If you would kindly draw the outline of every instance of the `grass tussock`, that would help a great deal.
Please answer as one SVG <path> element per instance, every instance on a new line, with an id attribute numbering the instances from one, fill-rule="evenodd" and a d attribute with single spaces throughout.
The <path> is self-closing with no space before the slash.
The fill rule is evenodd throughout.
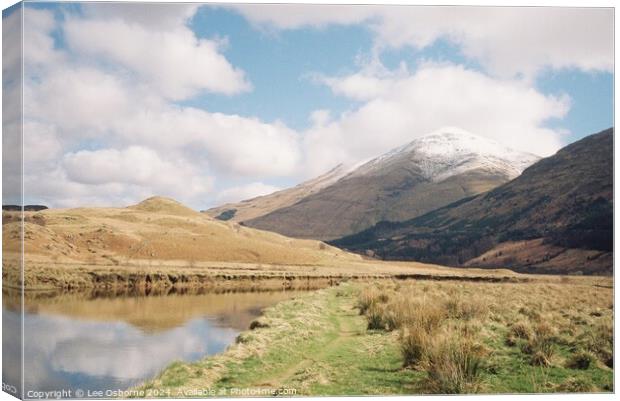
<path id="1" fill-rule="evenodd" d="M 475 393 L 481 389 L 481 374 L 483 366 L 483 351 L 469 337 L 458 337 L 453 335 L 454 333 L 449 332 L 436 338 L 427 349 L 425 353 L 425 368 L 428 374 L 425 384 L 428 391 L 432 393 L 450 394 Z"/>
<path id="2" fill-rule="evenodd" d="M 595 391 L 595 386 L 591 382 L 586 379 L 582 378 L 571 377 L 559 385 L 556 389 L 558 392 L 567 393 L 587 393 Z"/>
<path id="3" fill-rule="evenodd" d="M 430 347 L 432 343 L 432 338 L 430 334 L 423 330 L 418 330 L 412 327 L 402 330 L 400 337 L 400 347 L 404 362 L 404 366 L 407 367 L 417 368 L 423 361 L 427 351 Z"/>
<path id="4" fill-rule="evenodd" d="M 584 370 L 588 368 L 596 363 L 596 357 L 592 353 L 588 351 L 581 350 L 574 353 L 566 363 L 567 368 Z"/>
<path id="5" fill-rule="evenodd" d="M 523 343 L 521 349 L 523 353 L 531 355 L 530 362 L 532 365 L 539 366 L 550 366 L 552 362 L 552 358 L 556 352 L 556 337 L 554 328 L 547 323 L 541 322 L 534 326 L 532 335 L 529 337 L 527 342 Z"/>
<path id="6" fill-rule="evenodd" d="M 481 392 L 498 384 L 495 376 L 511 373 L 511 380 L 521 381 L 532 392 L 564 391 L 569 392 L 587 392 L 606 387 L 593 383 L 606 370 L 613 369 L 613 303 L 610 291 L 605 291 L 603 297 L 599 288 L 571 279 L 552 283 L 508 284 L 440 282 L 404 282 L 367 286 L 359 292 L 358 307 L 367 320 L 369 329 L 375 330 L 396 331 L 404 368 L 424 373 L 424 379 L 416 384 L 422 392 L 448 394 Z M 574 378 L 575 371 L 592 373 Z"/>
<path id="7" fill-rule="evenodd" d="M 480 373 L 483 360 L 480 346 L 472 340 L 471 333 L 476 332 L 472 321 L 487 316 L 489 312 L 488 306 L 477 300 L 455 294 L 456 288 L 447 289 L 454 296 L 446 301 L 439 293 L 432 292 L 428 286 L 418 294 L 409 294 L 407 285 L 382 290 L 384 298 L 379 300 L 378 291 L 369 286 L 361 291 L 357 304 L 361 313 L 365 314 L 368 324 L 368 329 L 393 331 L 399 330 L 400 349 L 404 367 L 427 371 L 427 377 L 423 391 L 433 393 L 443 393 L 448 394 L 478 391 L 481 385 Z M 465 323 L 457 326 L 448 323 L 456 321 Z"/>

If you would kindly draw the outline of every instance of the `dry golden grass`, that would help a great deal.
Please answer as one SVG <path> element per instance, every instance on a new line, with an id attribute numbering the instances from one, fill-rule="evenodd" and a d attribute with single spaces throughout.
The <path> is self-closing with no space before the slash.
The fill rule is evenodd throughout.
<path id="1" fill-rule="evenodd" d="M 417 282 L 382 284 L 380 289 L 371 283 L 360 292 L 359 303 L 368 320 L 369 329 L 400 330 L 399 340 L 404 366 L 426 371 L 427 377 L 422 391 L 437 393 L 475 392 L 485 388 L 480 373 L 491 348 L 507 349 L 518 347 L 522 359 L 534 367 L 582 370 L 595 366 L 600 369 L 612 368 L 613 334 L 613 292 L 610 279 L 594 283 L 578 279 L 560 279 L 554 282 L 541 282 L 510 284 L 451 282 Z M 588 388 L 581 379 L 555 385 L 554 390 Z"/>
<path id="2" fill-rule="evenodd" d="M 24 250 L 28 258 L 61 262 L 82 262 L 92 264 L 105 262 L 120 265 L 133 260 L 152 261 L 184 260 L 188 263 L 203 261 L 213 261 L 294 264 L 316 264 L 325 263 L 329 260 L 360 260 L 359 256 L 347 253 L 318 241 L 291 239 L 278 234 L 243 227 L 235 223 L 218 221 L 167 198 L 151 198 L 139 204 L 125 208 L 98 208 L 50 209 L 38 212 L 29 212 L 24 227 Z M 7 245 L 6 250 L 18 251 L 19 221 L 5 219 L 3 242 Z"/>

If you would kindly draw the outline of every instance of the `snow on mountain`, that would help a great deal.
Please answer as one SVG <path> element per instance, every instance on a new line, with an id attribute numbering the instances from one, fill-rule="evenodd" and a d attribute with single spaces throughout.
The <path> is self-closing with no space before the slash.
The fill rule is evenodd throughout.
<path id="1" fill-rule="evenodd" d="M 433 182 L 440 182 L 452 176 L 473 170 L 483 170 L 505 175 L 510 180 L 520 175 L 523 170 L 541 158 L 537 156 L 509 148 L 493 140 L 473 134 L 459 128 L 447 127 L 418 138 L 403 146 L 394 149 L 364 164 L 350 174 L 350 176 L 376 175 L 397 164 L 416 166 L 425 178 Z"/>

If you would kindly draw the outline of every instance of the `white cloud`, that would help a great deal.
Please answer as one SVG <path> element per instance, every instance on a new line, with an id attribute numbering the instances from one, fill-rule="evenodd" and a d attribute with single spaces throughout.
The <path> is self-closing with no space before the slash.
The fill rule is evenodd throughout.
<path id="1" fill-rule="evenodd" d="M 7 15 L 3 15 L 2 20 L 2 31 L 4 40 L 2 40 L 2 55 L 3 87 L 9 82 L 19 81 L 21 75 L 22 45 L 21 37 L 22 25 L 22 13 L 20 8 Z M 5 92 L 3 88 L 3 96 Z"/>
<path id="2" fill-rule="evenodd" d="M 28 81 L 25 89 L 28 121 L 23 129 L 33 148 L 26 157 L 26 171 L 32 173 L 39 170 L 41 159 L 36 154 L 52 156 L 52 147 L 44 148 L 44 143 L 52 144 L 51 132 L 62 132 L 61 136 L 55 135 L 53 145 L 60 143 L 65 152 L 83 146 L 83 141 L 91 141 L 103 149 L 68 153 L 63 160 L 62 169 L 49 178 L 62 190 L 52 192 L 60 198 L 46 197 L 53 206 L 55 200 L 70 206 L 73 199 L 80 205 L 80 196 L 86 196 L 91 204 L 102 204 L 101 199 L 118 205 L 120 199 L 128 199 L 131 203 L 152 195 L 167 195 L 199 207 L 206 201 L 214 175 L 258 177 L 266 175 L 289 176 L 295 173 L 301 158 L 298 134 L 279 123 L 269 124 L 253 118 L 213 113 L 198 109 L 171 105 L 153 98 L 149 101 L 149 93 L 114 76 L 95 69 L 66 67 L 51 70 L 41 82 Z M 28 193 L 41 193 L 39 184 L 27 180 Z M 120 149 L 130 148 L 132 152 L 104 149 L 105 144 Z M 161 162 L 170 158 L 179 161 L 169 165 Z M 138 152 L 136 147 L 148 147 L 150 152 Z"/>
<path id="3" fill-rule="evenodd" d="M 165 159 L 159 154 L 153 150 L 142 146 L 131 146 L 124 149 L 101 149 L 92 151 L 82 150 L 64 155 L 61 164 L 68 180 L 74 183 L 94 187 L 119 185 L 123 187 L 135 187 L 144 189 L 143 193 L 167 195 L 173 194 L 183 199 L 193 199 L 200 196 L 205 196 L 210 189 L 210 181 L 204 172 L 197 169 L 185 159 L 173 160 Z"/>
<path id="4" fill-rule="evenodd" d="M 125 68 L 165 97 L 175 100 L 187 99 L 203 91 L 208 91 L 230 95 L 239 93 L 251 89 L 251 85 L 245 78 L 244 72 L 232 66 L 219 51 L 218 42 L 209 40 L 196 38 L 193 32 L 182 25 L 170 30 L 152 29 L 142 25 L 129 23 L 120 19 L 87 19 L 69 18 L 64 25 L 64 32 L 71 50 L 87 57 L 96 57 Z"/>
<path id="5" fill-rule="evenodd" d="M 260 5 L 239 5 L 234 7 L 249 20 L 258 25 L 281 29 L 293 29 L 310 26 L 321 28 L 330 24 L 349 24 L 364 23 L 374 31 L 377 48 L 410 46 L 420 49 L 431 45 L 440 39 L 446 39 L 458 45 L 466 56 L 481 63 L 487 70 L 495 75 L 510 77 L 520 74 L 530 77 L 545 67 L 558 68 L 577 68 L 588 71 L 612 71 L 614 65 L 613 54 L 613 8 L 523 7 L 450 7 L 396 6 Z"/>
<path id="6" fill-rule="evenodd" d="M 383 66 L 378 58 L 374 57 L 359 72 L 349 75 L 338 77 L 328 77 L 315 74 L 314 81 L 325 84 L 330 87 L 334 94 L 344 96 L 354 100 L 365 101 L 384 95 L 389 92 L 394 84 L 397 80 L 408 76 L 409 72 L 406 64 L 402 62 L 397 70 L 393 71 L 388 70 Z"/>
<path id="7" fill-rule="evenodd" d="M 42 168 L 46 168 L 50 162 L 56 161 L 58 156 L 62 154 L 62 145 L 55 126 L 31 121 L 24 122 L 23 131 L 25 134 L 23 137 L 24 157 L 29 160 L 27 173 L 37 172 Z"/>
<path id="8" fill-rule="evenodd" d="M 218 113 L 210 113 L 203 110 L 187 107 L 165 106 L 161 108 L 139 110 L 129 118 L 111 123 L 117 133 L 124 136 L 123 141 L 138 144 L 149 144 L 162 152 L 178 152 L 198 164 L 206 160 L 222 174 L 238 175 L 250 177 L 256 177 L 265 175 L 288 176 L 294 173 L 301 156 L 298 134 L 279 123 L 268 124 L 256 119 Z"/>
<path id="9" fill-rule="evenodd" d="M 227 115 L 173 104 L 169 100 L 184 98 L 205 90 L 231 94 L 250 88 L 242 71 L 232 66 L 218 50 L 225 41 L 198 40 L 185 24 L 195 11 L 195 6 L 156 6 L 144 15 L 142 6 L 106 6 L 93 4 L 84 9 L 85 18 L 69 13 L 61 23 L 49 11 L 26 8 L 31 22 L 26 35 L 33 38 L 26 51 L 31 53 L 24 85 L 25 139 L 29 150 L 26 155 L 24 184 L 27 199 L 35 199 L 51 206 L 118 205 L 133 203 L 152 195 L 167 195 L 200 209 L 211 197 L 215 176 L 256 178 L 263 175 L 290 176 L 295 173 L 301 159 L 298 134 L 279 122 L 267 123 L 255 118 Z M 69 48 L 54 48 L 51 33 L 62 29 Z M 259 192 L 265 188 L 253 187 Z"/>
<path id="10" fill-rule="evenodd" d="M 76 182 L 87 184 L 128 183 L 145 185 L 160 181 L 169 181 L 165 178 L 176 174 L 174 165 L 161 159 L 157 153 L 150 149 L 138 146 L 132 146 L 122 150 L 112 149 L 102 149 L 93 151 L 87 150 L 81 150 L 74 153 L 65 154 L 62 163 L 69 178 Z"/>
<path id="11" fill-rule="evenodd" d="M 53 13 L 47 10 L 42 10 L 29 8 L 25 8 L 24 13 L 24 28 L 23 32 L 24 44 L 23 48 L 24 56 L 24 62 L 28 69 L 34 69 L 38 68 L 43 64 L 48 64 L 60 61 L 61 54 L 54 49 L 54 42 L 51 34 L 57 26 Z"/>
<path id="12" fill-rule="evenodd" d="M 328 124 L 314 127 L 304 134 L 304 144 L 306 151 L 307 171 L 315 175 L 341 162 L 352 163 L 377 155 L 408 142 L 415 138 L 447 125 L 460 127 L 471 132 L 494 139 L 513 148 L 545 156 L 554 152 L 563 145 L 562 132 L 544 127 L 544 123 L 551 118 L 562 118 L 567 112 L 571 103 L 567 97 L 546 96 L 520 81 L 496 79 L 461 66 L 426 63 L 414 73 L 404 77 L 376 78 L 391 89 L 366 102 L 356 110 L 344 113 L 336 120 Z M 351 82 L 348 77 L 341 77 L 342 81 Z M 332 78 L 332 85 L 338 79 Z"/>
<path id="13" fill-rule="evenodd" d="M 219 192 L 216 198 L 217 202 L 221 204 L 249 199 L 259 196 L 267 195 L 282 189 L 279 187 L 262 183 L 263 182 L 255 182 L 246 185 L 228 188 Z"/>
<path id="14" fill-rule="evenodd" d="M 331 78 L 324 78 L 323 82 L 330 87 L 335 94 L 345 96 L 355 100 L 369 100 L 387 93 L 391 86 L 391 81 L 382 79 L 364 74 L 360 73 L 356 73 L 339 79 Z"/>
<path id="15" fill-rule="evenodd" d="M 132 113 L 140 99 L 138 89 L 133 93 L 129 92 L 132 87 L 118 77 L 90 67 L 77 67 L 65 64 L 61 64 L 46 72 L 43 77 L 39 76 L 26 80 L 24 87 L 24 100 L 25 116 L 57 123 L 63 127 L 63 132 L 83 139 L 90 136 L 102 134 L 111 121 L 125 118 Z"/>
<path id="16" fill-rule="evenodd" d="M 328 124 L 331 118 L 331 113 L 329 110 L 325 109 L 319 109 L 311 112 L 310 117 L 310 122 L 311 122 L 313 126 L 323 126 L 327 124 Z"/>

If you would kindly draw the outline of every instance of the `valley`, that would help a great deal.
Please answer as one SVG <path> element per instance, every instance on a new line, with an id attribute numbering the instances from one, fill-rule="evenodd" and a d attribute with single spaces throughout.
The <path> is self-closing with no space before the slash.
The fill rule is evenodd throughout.
<path id="1" fill-rule="evenodd" d="M 3 211 L 3 285 L 6 309 L 14 315 L 22 308 L 14 289 L 24 288 L 26 324 L 63 335 L 59 327 L 71 327 L 76 334 L 63 338 L 52 367 L 39 367 L 47 372 L 46 380 L 32 385 L 52 387 L 64 380 L 82 380 L 76 384 L 97 392 L 112 385 L 135 396 L 193 396 L 198 389 L 208 389 L 219 395 L 265 394 L 272 395 L 357 395 L 613 391 L 613 278 L 611 153 L 612 129 L 585 138 L 544 159 L 515 151 L 472 134 L 452 129 L 426 135 L 379 157 L 352 167 L 341 165 L 322 176 L 273 194 L 198 212 L 168 197 L 155 196 L 125 207 L 31 208 L 23 213 L 9 208 Z M 133 367 L 118 366 L 117 342 L 135 354 Z M 100 369 L 72 357 L 75 352 L 99 357 Z M 104 334 L 93 337 L 91 348 L 82 349 L 81 341 L 95 329 Z M 44 353 L 33 336 L 30 354 Z M 146 355 L 162 348 L 158 360 L 144 361 Z M 105 333 L 122 333 L 121 339 L 111 343 Z"/>

